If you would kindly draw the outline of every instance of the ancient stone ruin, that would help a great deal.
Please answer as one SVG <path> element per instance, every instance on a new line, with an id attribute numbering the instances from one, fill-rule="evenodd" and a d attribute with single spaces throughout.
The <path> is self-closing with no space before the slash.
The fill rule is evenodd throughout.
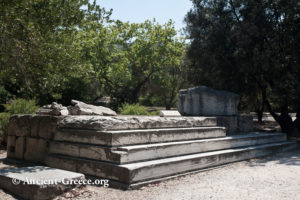
<path id="1" fill-rule="evenodd" d="M 122 188 L 137 187 L 143 184 L 194 171 L 252 158 L 269 155 L 279 151 L 295 148 L 296 144 L 286 141 L 286 135 L 282 133 L 246 133 L 252 130 L 252 118 L 238 115 L 237 106 L 239 99 L 237 95 L 221 91 L 215 91 L 205 87 L 199 87 L 180 91 L 179 100 L 179 112 L 185 116 L 162 117 L 158 116 L 100 116 L 95 114 L 100 112 L 105 115 L 102 111 L 114 115 L 112 111 L 104 109 L 100 111 L 96 108 L 73 101 L 73 108 L 67 108 L 68 114 L 53 115 L 52 113 L 31 115 L 15 115 L 10 119 L 8 142 L 8 158 L 40 163 L 50 167 L 67 170 L 93 176 L 109 179 L 111 186 Z M 237 135 L 227 136 L 232 131 Z M 65 109 L 56 109 L 58 113 Z M 166 112 L 161 115 L 166 115 L 171 114 Z"/>
<path id="2" fill-rule="evenodd" d="M 187 116 L 212 116 L 216 117 L 218 126 L 222 126 L 226 127 L 228 135 L 229 134 L 245 133 L 253 131 L 253 117 L 250 115 L 238 115 L 238 107 L 240 96 L 234 93 L 221 90 L 216 90 L 209 88 L 205 86 L 199 86 L 194 88 L 184 89 L 179 91 L 178 102 L 178 110 L 182 115 Z"/>
<path id="3" fill-rule="evenodd" d="M 214 90 L 205 86 L 199 86 L 194 88 L 184 89 L 179 91 L 178 104 L 178 109 L 181 114 L 187 116 L 236 116 L 238 113 L 238 106 L 240 98 L 237 94 L 225 91 L 219 90 Z"/>
<path id="4" fill-rule="evenodd" d="M 114 111 L 109 108 L 101 106 L 96 106 L 88 104 L 75 100 L 71 100 L 72 105 L 67 107 L 63 106 L 62 105 L 55 102 L 49 105 L 46 105 L 38 109 L 36 113 L 40 115 L 52 115 L 56 116 L 75 115 L 92 115 L 111 116 L 115 116 L 117 115 L 115 111 Z"/>

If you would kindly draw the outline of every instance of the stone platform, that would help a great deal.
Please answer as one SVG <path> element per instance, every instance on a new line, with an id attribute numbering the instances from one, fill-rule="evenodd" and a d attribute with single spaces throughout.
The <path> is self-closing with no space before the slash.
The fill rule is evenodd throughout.
<path id="1" fill-rule="evenodd" d="M 219 126 L 218 117 L 156 117 L 116 116 L 112 117 L 104 116 L 64 116 L 60 117 L 31 115 L 12 116 L 9 128 L 8 157 L 45 164 L 48 166 L 82 173 L 88 175 L 109 179 L 117 185 L 127 188 L 173 176 L 247 159 L 270 155 L 276 152 L 292 149 L 297 144 L 286 141 L 286 135 L 282 133 L 248 133 L 244 132 L 233 136 L 228 136 L 225 127 Z"/>

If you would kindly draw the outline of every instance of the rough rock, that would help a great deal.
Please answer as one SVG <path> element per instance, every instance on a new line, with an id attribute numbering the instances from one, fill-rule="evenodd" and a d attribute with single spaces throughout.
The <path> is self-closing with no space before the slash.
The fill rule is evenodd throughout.
<path id="1" fill-rule="evenodd" d="M 209 88 L 205 86 L 199 86 L 194 88 L 184 89 L 179 91 L 178 104 L 178 110 L 182 115 L 191 116 L 229 116 L 238 114 L 237 108 L 240 98 L 237 94 L 221 90 L 216 90 Z"/>
<path id="2" fill-rule="evenodd" d="M 115 111 L 114 111 L 109 108 L 101 106 L 96 106 L 84 103 L 76 100 L 71 100 L 72 106 L 68 106 L 69 113 L 72 115 L 93 115 L 110 116 L 115 116 L 117 115 Z"/>
<path id="3" fill-rule="evenodd" d="M 62 105 L 55 102 L 51 103 L 53 104 L 42 106 L 44 107 L 39 108 L 36 112 L 37 114 L 42 115 L 54 115 L 58 116 L 63 115 L 68 115 L 69 113 L 68 109 L 67 108 L 67 107 L 62 106 Z"/>

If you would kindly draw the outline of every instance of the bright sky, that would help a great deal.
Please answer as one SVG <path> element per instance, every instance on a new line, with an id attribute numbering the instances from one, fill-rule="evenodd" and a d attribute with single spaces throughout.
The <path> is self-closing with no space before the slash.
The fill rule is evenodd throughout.
<path id="1" fill-rule="evenodd" d="M 137 23 L 142 22 L 148 19 L 151 20 L 156 17 L 156 21 L 162 24 L 166 23 L 171 18 L 175 23 L 175 28 L 178 30 L 184 28 L 184 24 L 183 20 L 185 15 L 191 9 L 192 5 L 191 0 L 97 0 L 97 4 L 104 8 L 108 10 L 112 8 L 113 10 L 111 18 L 114 19 L 118 19 L 122 21 L 136 22 Z"/>

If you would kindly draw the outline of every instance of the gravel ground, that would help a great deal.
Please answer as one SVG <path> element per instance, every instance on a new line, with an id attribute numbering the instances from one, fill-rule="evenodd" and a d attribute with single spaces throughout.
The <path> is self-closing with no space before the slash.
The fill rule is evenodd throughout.
<path id="1" fill-rule="evenodd" d="M 78 188 L 55 199 L 58 200 L 75 199 L 82 200 L 147 200 L 199 200 L 203 199 L 238 200 L 291 200 L 300 200 L 300 148 L 294 151 L 278 154 L 274 156 L 261 159 L 255 159 L 231 164 L 217 169 L 196 173 L 173 179 L 156 184 L 145 186 L 137 190 L 133 190 L 125 191 L 107 188 L 90 186 L 83 188 Z M 1 190 L 0 191 L 0 199 L 10 200 L 15 198 Z M 3 162 L 0 166 L 3 167 Z"/>

